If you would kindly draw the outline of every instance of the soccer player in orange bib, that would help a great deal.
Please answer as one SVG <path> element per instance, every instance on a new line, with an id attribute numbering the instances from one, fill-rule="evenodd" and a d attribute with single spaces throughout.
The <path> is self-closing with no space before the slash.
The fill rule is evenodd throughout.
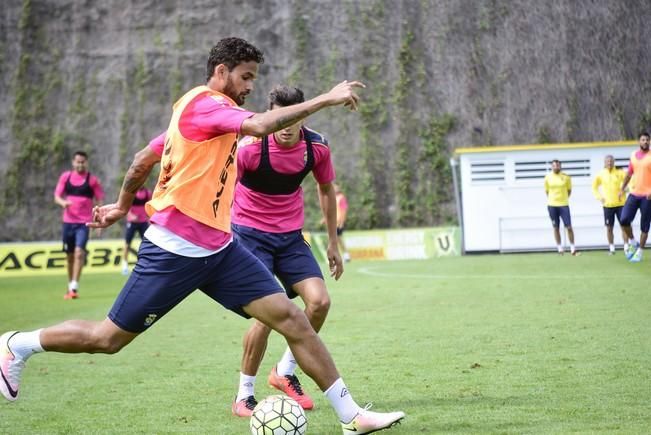
<path id="1" fill-rule="evenodd" d="M 644 131 L 639 134 L 639 149 L 631 153 L 628 172 L 622 184 L 620 194 L 625 196 L 625 190 L 633 175 L 635 176 L 635 183 L 623 207 L 621 224 L 622 228 L 626 233 L 629 239 L 633 240 L 633 235 L 631 224 L 638 210 L 641 214 L 640 227 L 641 234 L 639 243 L 631 242 L 626 255 L 630 262 L 636 263 L 642 261 L 644 248 L 646 243 L 651 222 L 651 153 L 649 153 L 650 137 L 648 132 Z"/>
<path id="2" fill-rule="evenodd" d="M 54 326 L 23 333 L 11 331 L 0 336 L 0 393 L 10 401 L 18 399 L 21 373 L 28 358 L 39 352 L 88 353 L 116 353 L 152 326 L 197 288 L 224 307 L 244 317 L 253 317 L 283 335 L 303 371 L 316 382 L 340 418 L 343 435 L 364 434 L 390 427 L 405 417 L 403 412 L 377 413 L 361 407 L 355 402 L 337 370 L 330 354 L 300 308 L 291 301 L 270 272 L 259 260 L 232 237 L 230 216 L 236 172 L 237 134 L 263 136 L 283 129 L 326 107 L 342 105 L 357 110 L 358 98 L 355 91 L 363 83 L 344 81 L 325 93 L 303 103 L 263 113 L 249 112 L 238 107 L 252 90 L 263 56 L 260 50 L 240 38 L 224 38 L 212 48 L 207 65 L 207 84 L 190 90 L 174 104 L 171 121 L 162 141 L 160 136 L 137 154 L 126 175 L 117 202 L 95 209 L 91 227 L 104 228 L 125 217 L 137 191 L 144 183 L 156 163 L 160 162 L 161 170 L 152 200 L 146 204 L 150 225 L 141 244 L 136 265 L 106 318 L 101 321 L 70 320 Z"/>

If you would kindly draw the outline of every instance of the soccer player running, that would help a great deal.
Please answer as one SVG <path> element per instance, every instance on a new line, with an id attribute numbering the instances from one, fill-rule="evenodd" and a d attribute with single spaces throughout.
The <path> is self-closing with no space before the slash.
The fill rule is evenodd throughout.
<path id="1" fill-rule="evenodd" d="M 609 255 L 615 255 L 614 235 L 613 232 L 615 217 L 621 226 L 621 215 L 626 196 L 621 193 L 621 187 L 626 174 L 623 170 L 615 167 L 615 158 L 611 155 L 606 155 L 604 159 L 604 167 L 594 179 L 592 185 L 593 196 L 602 203 L 608 243 L 609 243 Z M 628 248 L 628 237 L 622 229 L 622 235 L 624 242 L 624 251 L 626 252 Z"/>
<path id="2" fill-rule="evenodd" d="M 651 155 L 649 152 L 650 137 L 648 132 L 644 131 L 639 134 L 639 149 L 632 152 L 630 159 L 628 171 L 624 179 L 621 187 L 620 194 L 624 195 L 625 190 L 633 175 L 635 176 L 635 183 L 628 196 L 622 210 L 622 217 L 620 224 L 630 241 L 629 248 L 626 252 L 626 257 L 632 262 L 640 262 L 643 257 L 643 250 L 646 243 L 651 222 Z M 631 224 L 638 210 L 641 214 L 640 227 L 641 234 L 639 243 L 634 242 Z"/>
<path id="3" fill-rule="evenodd" d="M 571 224 L 571 218 L 569 206 L 569 198 L 572 188 L 570 176 L 561 171 L 561 162 L 558 159 L 552 160 L 552 172 L 547 174 L 544 179 L 544 186 L 548 201 L 548 211 L 553 227 L 554 238 L 557 245 L 558 254 L 563 255 L 564 251 L 561 241 L 560 230 L 559 230 L 561 219 L 567 231 L 572 256 L 578 255 L 574 242 L 574 233 Z"/>
<path id="4" fill-rule="evenodd" d="M 67 256 L 68 287 L 63 299 L 78 299 L 79 283 L 86 256 L 86 247 L 89 236 L 89 229 L 86 225 L 92 218 L 93 206 L 100 203 L 104 197 L 103 189 L 97 177 L 88 172 L 88 154 L 82 151 L 75 151 L 72 161 L 72 170 L 63 172 L 60 176 L 54 192 L 54 202 L 63 208 L 63 225 L 62 229 L 63 249 Z"/>
<path id="5" fill-rule="evenodd" d="M 145 204 L 151 199 L 152 195 L 150 191 L 143 185 L 136 193 L 131 207 L 127 215 L 127 221 L 125 231 L 125 244 L 123 249 L 122 274 L 129 275 L 129 265 L 128 260 L 131 243 L 137 232 L 142 240 L 149 225 L 149 218 L 145 209 Z"/>
<path id="6" fill-rule="evenodd" d="M 28 357 L 43 351 L 70 353 L 116 353 L 150 327 L 197 288 L 225 307 L 245 317 L 254 317 L 283 335 L 304 372 L 313 379 L 333 406 L 341 422 L 343 434 L 365 434 L 389 427 L 404 418 L 404 412 L 377 413 L 361 408 L 353 399 L 339 374 L 329 353 L 303 312 L 287 298 L 286 294 L 263 264 L 230 235 L 230 212 L 236 174 L 235 161 L 237 134 L 263 136 L 287 127 L 326 107 L 341 105 L 357 110 L 358 98 L 354 91 L 362 83 L 344 81 L 325 93 L 303 103 L 263 113 L 252 113 L 239 108 L 253 87 L 263 55 L 257 48 L 240 38 L 224 38 L 211 49 L 207 67 L 207 84 L 190 90 L 175 103 L 163 149 L 155 142 L 137 153 L 125 177 L 117 203 L 95 208 L 91 227 L 104 228 L 126 216 L 137 191 L 144 183 L 156 163 L 161 162 L 161 170 L 152 200 L 147 204 L 151 224 L 140 247 L 136 265 L 106 318 L 101 321 L 70 320 L 51 327 L 24 333 L 11 331 L 0 336 L 0 393 L 11 402 L 18 398 L 21 374 Z"/>
<path id="7" fill-rule="evenodd" d="M 305 306 L 305 313 L 315 331 L 319 331 L 325 321 L 330 305 L 330 300 L 320 268 L 302 234 L 304 215 L 302 181 L 311 171 L 318 184 L 319 201 L 328 232 L 327 258 L 332 276 L 338 280 L 343 272 L 342 260 L 337 247 L 335 189 L 333 185 L 335 174 L 327 141 L 321 134 L 307 128 L 300 121 L 263 138 L 247 137 L 240 141 L 237 156 L 238 181 L 235 188 L 232 216 L 232 227 L 235 238 L 257 257 L 281 282 L 290 298 L 301 297 Z M 256 376 L 264 354 L 271 329 L 260 321 L 255 321 L 244 336 L 239 389 L 232 407 L 233 414 L 248 418 L 257 403 L 254 393 Z M 291 397 L 307 410 L 314 408 L 313 401 L 303 388 L 294 372 L 297 364 L 291 349 L 287 348 L 283 356 L 268 376 L 268 383 Z M 304 94 L 299 88 L 280 85 L 269 93 L 269 109 L 274 110 L 304 102 Z"/>

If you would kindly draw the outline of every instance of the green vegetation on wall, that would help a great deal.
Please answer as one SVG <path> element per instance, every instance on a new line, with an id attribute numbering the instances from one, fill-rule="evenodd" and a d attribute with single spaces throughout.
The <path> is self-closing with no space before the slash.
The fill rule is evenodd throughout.
<path id="1" fill-rule="evenodd" d="M 448 223 L 450 219 L 447 206 L 452 200 L 451 175 L 448 163 L 449 155 L 446 137 L 455 125 L 454 117 L 448 114 L 438 115 L 435 108 L 436 104 L 428 96 L 423 94 L 421 90 L 426 89 L 428 76 L 424 62 L 425 54 L 412 29 L 419 28 L 417 23 L 404 22 L 402 28 L 402 39 L 397 61 L 398 77 L 394 90 L 395 113 L 394 117 L 399 124 L 396 142 L 396 152 L 394 178 L 396 214 L 395 225 L 402 227 L 409 227 Z M 424 113 L 416 108 L 421 107 L 420 100 L 426 100 L 429 110 Z"/>
<path id="2" fill-rule="evenodd" d="M 361 80 L 369 85 L 363 92 L 363 101 L 359 109 L 359 128 L 360 154 L 357 169 L 358 177 L 350 187 L 349 198 L 354 199 L 354 205 L 351 209 L 348 221 L 350 227 L 363 229 L 387 226 L 389 217 L 381 210 L 382 202 L 381 196 L 387 193 L 386 165 L 387 157 L 380 144 L 384 141 L 382 135 L 388 123 L 387 97 L 389 88 L 384 69 L 386 62 L 385 43 L 377 40 L 386 36 L 364 32 L 358 36 L 362 38 L 360 60 L 362 64 L 359 68 Z M 360 4 L 360 23 L 351 23 L 351 28 L 379 28 L 385 20 L 386 1 L 377 1 L 369 4 Z"/>
<path id="3" fill-rule="evenodd" d="M 287 81 L 287 84 L 300 87 L 304 87 L 305 77 L 307 76 L 308 68 L 307 64 L 309 56 L 309 42 L 310 38 L 309 27 L 305 17 L 307 11 L 307 7 L 304 1 L 293 1 L 292 14 L 292 20 L 291 33 L 294 46 L 292 60 L 292 69 Z"/>
<path id="4" fill-rule="evenodd" d="M 406 22 L 403 26 L 403 36 L 397 63 L 398 71 L 398 80 L 394 92 L 396 110 L 400 125 L 396 144 L 395 175 L 395 195 L 397 206 L 397 222 L 399 226 L 412 224 L 416 215 L 415 207 L 418 199 L 414 193 L 414 188 L 417 182 L 413 156 L 414 142 L 414 137 L 417 130 L 418 121 L 410 100 L 410 91 L 415 85 L 415 54 L 413 44 L 414 36 Z"/>
<path id="5" fill-rule="evenodd" d="M 438 116 L 432 116 L 419 131 L 422 149 L 419 155 L 419 182 L 417 190 L 418 204 L 417 220 L 413 223 L 418 226 L 447 224 L 454 221 L 454 215 L 450 207 L 453 198 L 452 179 L 452 173 L 449 164 L 450 151 L 446 138 L 455 126 L 455 117 L 449 114 Z"/>
<path id="6" fill-rule="evenodd" d="M 0 193 L 0 219 L 13 221 L 15 229 L 14 239 L 30 239 L 39 233 L 39 228 L 33 228 L 33 222 L 23 218 L 32 210 L 39 210 L 39 220 L 45 221 L 55 215 L 54 207 L 43 207 L 43 204 L 52 204 L 52 179 L 56 177 L 55 168 L 61 163 L 65 155 L 66 134 L 54 125 L 53 119 L 54 114 L 50 107 L 55 94 L 62 87 L 62 79 L 58 68 L 62 53 L 48 47 L 37 24 L 33 22 L 31 1 L 24 0 L 19 25 L 21 44 L 21 52 L 11 85 L 11 89 L 14 99 L 9 122 L 13 143 L 7 168 Z"/>

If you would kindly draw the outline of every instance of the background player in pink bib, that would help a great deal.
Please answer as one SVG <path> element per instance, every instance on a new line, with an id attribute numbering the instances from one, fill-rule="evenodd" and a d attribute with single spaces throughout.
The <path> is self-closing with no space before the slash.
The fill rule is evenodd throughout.
<path id="1" fill-rule="evenodd" d="M 125 231 L 125 245 L 123 250 L 122 273 L 124 275 L 128 275 L 129 271 L 129 265 L 128 260 L 131 243 L 137 232 L 142 240 L 149 225 L 149 218 L 145 210 L 145 203 L 150 200 L 152 196 L 151 192 L 143 185 L 136 193 L 133 203 L 127 215 L 127 221 Z"/>
<path id="2" fill-rule="evenodd" d="M 78 295 L 78 285 L 83 267 L 85 262 L 86 246 L 89 236 L 89 230 L 85 223 L 92 220 L 92 210 L 94 205 L 100 204 L 104 197 L 103 189 L 97 177 L 88 172 L 88 155 L 82 151 L 76 151 L 72 160 L 72 170 L 63 172 L 60 176 L 54 192 L 54 202 L 63 208 L 63 226 L 62 230 L 63 248 L 67 255 L 68 288 L 64 299 L 76 299 Z"/>
<path id="3" fill-rule="evenodd" d="M 330 300 L 320 268 L 302 234 L 304 222 L 304 203 L 301 185 L 306 176 L 311 172 L 318 184 L 319 200 L 328 231 L 327 255 L 332 277 L 338 279 L 343 272 L 342 262 L 337 245 L 337 221 L 334 182 L 335 174 L 327 141 L 321 134 L 304 127 L 301 121 L 262 138 L 246 137 L 240 141 L 237 158 L 238 180 L 236 185 L 232 213 L 233 236 L 255 255 L 281 282 L 290 298 L 300 296 L 305 305 L 305 312 L 314 330 L 318 332 L 325 321 L 330 305 Z M 257 403 L 254 394 L 256 376 L 266 348 L 271 328 L 256 320 L 245 334 L 239 389 L 232 407 L 233 414 L 248 418 Z M 294 372 L 298 364 L 288 347 L 283 356 L 268 376 L 268 383 L 293 398 L 305 409 L 312 409 L 314 405 L 312 400 L 304 391 Z M 305 97 L 300 89 L 287 86 L 276 86 L 269 94 L 270 110 L 302 103 Z"/>

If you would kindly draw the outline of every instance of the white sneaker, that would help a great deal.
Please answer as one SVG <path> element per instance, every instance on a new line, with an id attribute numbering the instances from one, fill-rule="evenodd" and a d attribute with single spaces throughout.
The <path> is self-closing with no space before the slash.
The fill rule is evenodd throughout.
<path id="1" fill-rule="evenodd" d="M 397 424 L 405 417 L 405 413 L 400 411 L 396 412 L 382 413 L 373 412 L 368 410 L 371 405 L 369 404 L 362 410 L 348 423 L 342 423 L 343 435 L 360 435 L 372 433 L 381 430 L 389 428 Z"/>
<path id="2" fill-rule="evenodd" d="M 21 373 L 26 363 L 21 359 L 17 358 L 11 350 L 8 344 L 9 339 L 19 332 L 17 331 L 11 331 L 0 336 L 0 391 L 5 398 L 10 401 L 17 401 Z"/>
<path id="3" fill-rule="evenodd" d="M 346 262 L 350 262 L 351 260 L 350 254 L 348 252 L 344 252 L 343 256 L 343 260 Z"/>
<path id="4" fill-rule="evenodd" d="M 122 262 L 122 275 L 126 275 L 125 276 L 129 275 L 129 270 L 128 263 L 124 262 Z"/>

